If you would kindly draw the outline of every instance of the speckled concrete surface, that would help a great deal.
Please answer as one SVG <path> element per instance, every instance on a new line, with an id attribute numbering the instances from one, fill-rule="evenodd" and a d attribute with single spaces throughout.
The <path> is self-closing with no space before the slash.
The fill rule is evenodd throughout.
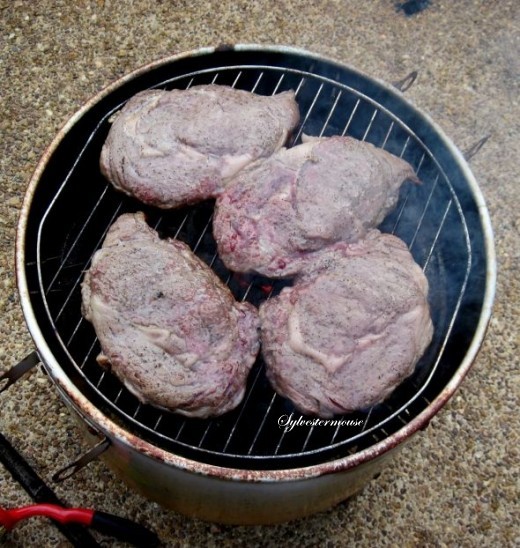
<path id="1" fill-rule="evenodd" d="M 492 2 L 486 0 L 432 1 L 427 9 L 411 17 L 395 10 L 395 0 L 299 2 L 249 1 L 196 2 L 108 1 L 1 1 L 0 6 L 0 129 L 0 368 L 7 368 L 33 349 L 19 305 L 14 274 L 15 227 L 26 184 L 43 150 L 69 116 L 102 87 L 135 68 L 166 55 L 206 45 L 235 42 L 296 45 L 333 57 L 390 82 L 418 68 L 419 80 L 406 94 L 415 104 L 430 114 L 463 151 L 487 133 L 493 137 L 470 163 L 488 203 L 495 232 L 499 272 L 495 311 L 482 351 L 460 390 L 424 432 L 414 438 L 380 476 L 348 503 L 300 522 L 280 526 L 244 528 L 206 524 L 169 512 L 131 492 L 99 461 L 55 490 L 68 504 L 92 507 L 128 516 L 154 527 L 167 546 L 239 545 L 350 546 L 519 546 L 519 324 L 519 219 L 517 203 L 519 162 L 520 4 L 515 0 Z M 38 370 L 0 396 L 0 428 L 45 479 L 86 447 L 77 428 L 44 374 Z M 7 546 L 67 546 L 67 542 L 49 522 L 35 519 L 20 526 L 10 535 Z M 0 505 L 11 506 L 30 502 L 27 496 L 0 466 Z"/>

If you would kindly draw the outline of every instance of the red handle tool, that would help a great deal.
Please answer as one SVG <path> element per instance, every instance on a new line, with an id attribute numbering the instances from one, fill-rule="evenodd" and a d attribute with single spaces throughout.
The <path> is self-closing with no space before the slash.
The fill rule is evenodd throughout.
<path id="1" fill-rule="evenodd" d="M 89 509 L 73 508 L 65 508 L 61 506 L 52 504 L 37 504 L 8 510 L 0 508 L 0 525 L 8 532 L 21 520 L 36 516 L 45 516 L 63 524 L 68 523 L 77 523 L 89 527 L 137 546 L 154 547 L 159 545 L 159 540 L 155 533 L 144 527 L 128 519 Z"/>

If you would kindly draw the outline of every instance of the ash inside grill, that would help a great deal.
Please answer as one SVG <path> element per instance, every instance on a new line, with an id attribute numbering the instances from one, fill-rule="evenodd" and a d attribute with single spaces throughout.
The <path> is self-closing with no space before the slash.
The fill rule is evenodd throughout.
<path id="1" fill-rule="evenodd" d="M 424 410 L 446 385 L 468 348 L 480 312 L 484 285 L 484 247 L 477 207 L 460 168 L 433 129 L 398 94 L 349 69 L 320 60 L 275 52 L 221 51 L 210 56 L 176 60 L 131 79 L 91 107 L 61 141 L 40 179 L 27 225 L 26 271 L 33 305 L 43 333 L 59 364 L 88 399 L 115 421 L 146 440 L 183 456 L 223 466 L 276 469 L 313 464 L 359 451 L 392 434 Z M 429 279 L 434 338 L 412 377 L 403 382 L 387 401 L 370 409 L 342 417 L 332 424 L 297 423 L 292 429 L 286 428 L 288 419 L 298 420 L 300 416 L 288 401 L 276 395 L 268 384 L 260 356 L 251 373 L 244 402 L 235 410 L 214 420 L 188 419 L 141 404 L 115 377 L 101 368 L 95 360 L 100 348 L 91 325 L 81 317 L 80 282 L 94 252 L 99 248 L 110 225 L 121 213 L 141 210 L 146 212 L 148 221 L 161 235 L 182 239 L 219 275 L 239 300 L 244 299 L 258 306 L 271 292 L 276 294 L 286 282 L 238 275 L 227 270 L 218 257 L 211 231 L 212 202 L 206 202 L 187 208 L 165 212 L 146 207 L 114 191 L 98 171 L 99 152 L 109 130 L 109 117 L 132 95 L 143 88 L 181 88 L 212 82 L 266 94 L 295 89 L 302 117 L 291 144 L 299 143 L 302 133 L 317 135 L 347 134 L 368 141 L 408 160 L 414 167 L 423 185 L 404 185 L 397 208 L 385 220 L 380 228 L 402 237 Z"/>

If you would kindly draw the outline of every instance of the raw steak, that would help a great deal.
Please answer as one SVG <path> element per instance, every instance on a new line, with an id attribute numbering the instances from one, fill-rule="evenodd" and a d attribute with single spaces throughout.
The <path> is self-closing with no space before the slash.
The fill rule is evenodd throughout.
<path id="1" fill-rule="evenodd" d="M 407 179 L 417 180 L 411 166 L 403 160 L 373 145 L 347 137 L 309 138 L 301 145 L 288 149 L 283 149 L 265 161 L 256 163 L 239 174 L 217 200 L 213 228 L 220 255 L 227 267 L 238 272 L 255 271 L 268 277 L 290 277 L 298 272 L 307 255 L 337 242 L 354 242 L 363 237 L 369 229 L 378 225 L 397 202 L 400 185 Z"/>
<path id="2" fill-rule="evenodd" d="M 355 244 L 339 246 L 323 252 L 292 287 L 284 288 L 278 296 L 263 303 L 260 309 L 262 346 L 269 380 L 279 394 L 290 399 L 301 412 L 326 417 L 369 407 L 385 399 L 403 379 L 409 376 L 431 340 L 433 329 L 427 300 L 428 282 L 421 269 L 414 261 L 405 244 L 397 237 L 372 230 L 365 239 Z"/>
<path id="3" fill-rule="evenodd" d="M 101 153 L 100 166 L 102 172 L 115 187 L 145 203 L 162 208 L 170 208 L 214 197 L 220 193 L 228 180 L 245 166 L 258 159 L 269 156 L 283 146 L 288 136 L 299 120 L 299 112 L 292 90 L 273 96 L 263 96 L 225 86 L 205 85 L 183 90 L 150 90 L 139 93 L 129 100 L 115 118 Z"/>
<path id="4" fill-rule="evenodd" d="M 187 245 L 177 240 L 163 240 L 146 224 L 143 213 L 121 215 L 109 230 L 102 248 L 96 252 L 82 284 L 83 316 L 93 324 L 103 350 L 97 360 L 103 365 L 109 365 L 112 371 L 140 401 L 193 417 L 219 415 L 237 406 L 243 397 L 247 376 L 259 349 L 257 310 L 250 304 L 236 302 L 229 290 L 206 264 L 194 255 Z"/>

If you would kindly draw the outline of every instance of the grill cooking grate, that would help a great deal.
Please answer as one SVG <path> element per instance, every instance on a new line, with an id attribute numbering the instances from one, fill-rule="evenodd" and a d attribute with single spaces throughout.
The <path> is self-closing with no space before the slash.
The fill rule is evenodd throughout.
<path id="1" fill-rule="evenodd" d="M 216 52 L 215 67 L 204 57 L 196 57 L 185 67 L 182 60 L 163 65 L 128 82 L 94 105 L 67 135 L 51 159 L 37 189 L 27 232 L 34 235 L 34 245 L 27 244 L 27 277 L 33 280 L 31 295 L 35 309 L 41 309 L 41 327 L 62 368 L 85 395 L 114 420 L 141 437 L 184 456 L 212 463 L 246 468 L 278 468 L 319 462 L 358 451 L 398 430 L 428 406 L 450 378 L 471 337 L 464 335 L 465 320 L 459 308 L 475 307 L 473 296 L 468 300 L 467 285 L 475 270 L 475 243 L 470 236 L 474 215 L 468 216 L 472 198 L 460 186 L 458 170 L 447 174 L 446 151 L 431 148 L 438 143 L 435 134 L 420 134 L 424 127 L 400 96 L 350 70 L 310 58 L 289 58 L 263 54 L 256 65 L 252 54 L 243 59 L 237 52 Z M 413 373 L 382 405 L 336 419 L 336 424 L 297 424 L 290 430 L 283 427 L 289 416 L 296 421 L 300 416 L 287 401 L 274 393 L 266 380 L 261 356 L 249 376 L 247 393 L 241 406 L 222 417 L 209 420 L 189 419 L 142 404 L 112 375 L 101 368 L 95 360 L 100 348 L 91 325 L 82 318 L 80 287 L 83 274 L 113 221 L 123 212 L 145 211 L 149 223 L 162 235 L 182 239 L 220 276 L 238 299 L 258 304 L 288 283 L 254 276 L 237 275 L 227 270 L 219 259 L 211 231 L 212 201 L 166 213 L 144 206 L 112 189 L 98 171 L 99 152 L 109 129 L 108 119 L 138 90 L 148 88 L 183 88 L 210 82 L 227 85 L 267 95 L 290 89 L 296 90 L 302 118 L 290 145 L 300 142 L 303 133 L 311 135 L 347 134 L 370 142 L 406 159 L 414 166 L 423 185 L 404 184 L 397 208 L 387 217 L 380 228 L 402 237 L 429 279 L 431 308 L 435 329 L 434 340 Z"/>

